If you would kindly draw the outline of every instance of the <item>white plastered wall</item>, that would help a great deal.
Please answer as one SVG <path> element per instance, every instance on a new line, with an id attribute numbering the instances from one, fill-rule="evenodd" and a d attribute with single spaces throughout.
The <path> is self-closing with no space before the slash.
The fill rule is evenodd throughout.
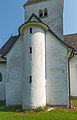
<path id="1" fill-rule="evenodd" d="M 29 27 L 25 29 L 27 30 L 24 31 L 24 58 L 25 56 L 24 61 L 25 59 L 24 66 L 24 71 L 23 88 L 23 99 L 22 106 L 23 104 L 23 109 L 30 108 L 35 108 L 41 106 L 45 106 L 46 104 L 46 94 L 45 83 L 46 85 L 45 76 L 45 34 L 43 29 L 37 26 L 31 26 Z M 29 80 L 30 82 L 30 76 L 32 76 L 32 81 L 30 84 Z M 30 52 L 30 47 L 32 47 L 32 55 Z M 32 28 L 32 32 L 30 35 L 30 27 L 31 27 Z"/>
<path id="2" fill-rule="evenodd" d="M 23 72 L 23 48 L 22 37 L 19 37 L 17 41 L 16 41 L 14 45 L 10 51 L 7 55 L 7 59 L 6 70 L 6 105 L 12 105 L 21 104 L 22 102 L 22 86 Z"/>
<path id="3" fill-rule="evenodd" d="M 52 31 L 56 34 L 62 39 L 63 39 L 63 9 L 62 0 L 49 0 L 47 1 L 46 1 L 35 3 L 31 5 L 25 6 L 25 21 L 27 21 L 33 13 L 39 17 L 39 12 L 40 8 L 41 10 L 45 10 L 43 9 L 46 8 L 48 9 L 48 16 L 44 18 L 45 17 L 41 18 L 40 18 L 43 22 L 49 26 Z"/>
<path id="4" fill-rule="evenodd" d="M 77 96 L 77 55 L 76 55 L 71 59 L 70 64 L 70 82 L 71 92 L 71 96 Z"/>
<path id="5" fill-rule="evenodd" d="M 0 71 L 2 75 L 2 81 L 0 81 L 0 100 L 5 100 L 6 98 L 6 63 L 0 63 Z"/>
<path id="6" fill-rule="evenodd" d="M 60 42 L 59 42 L 55 36 L 52 35 L 54 34 L 47 33 L 46 36 L 46 75 L 47 87 L 46 91 L 47 89 L 47 104 L 50 105 L 64 105 L 68 106 L 68 72 L 67 74 L 68 66 L 67 52 L 67 48 Z"/>

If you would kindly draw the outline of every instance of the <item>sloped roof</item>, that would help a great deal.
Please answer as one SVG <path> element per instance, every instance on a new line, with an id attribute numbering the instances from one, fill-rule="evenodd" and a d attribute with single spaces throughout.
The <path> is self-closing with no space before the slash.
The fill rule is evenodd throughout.
<path id="1" fill-rule="evenodd" d="M 64 42 L 68 45 L 74 48 L 75 49 L 77 49 L 77 33 L 74 34 L 64 35 Z"/>
<path id="2" fill-rule="evenodd" d="M 48 28 L 48 31 L 52 33 L 59 41 L 67 47 L 71 49 L 74 49 L 72 47 L 68 45 L 63 41 L 51 30 L 47 24 L 46 24 L 41 20 L 40 20 L 38 16 L 37 16 L 33 13 L 27 22 L 26 22 L 19 27 L 19 34 L 21 34 L 21 32 L 20 32 L 23 27 L 24 29 L 24 27 L 26 24 L 31 23 L 32 24 L 34 22 L 35 24 L 39 23 L 38 24 L 40 23 Z M 30 21 L 32 18 L 33 17 L 35 17 L 38 21 L 39 22 L 34 21 Z"/>
<path id="3" fill-rule="evenodd" d="M 63 44 L 71 49 L 73 49 L 70 44 L 68 44 L 60 39 L 54 32 L 50 30 L 49 26 L 48 26 L 44 23 L 34 14 L 32 14 L 28 21 L 20 26 L 19 29 L 19 35 L 17 36 L 11 36 L 9 39 L 0 50 L 0 55 L 5 56 L 11 49 L 16 41 L 20 35 L 20 31 L 21 27 L 22 27 L 26 24 L 30 22 L 32 22 L 32 21 L 29 21 L 33 18 L 31 17 L 35 17 L 38 21 L 39 22 L 33 21 L 34 22 L 34 23 L 38 23 L 38 22 L 42 24 L 46 26 L 51 33 Z M 68 36 L 65 36 L 65 40 L 67 37 Z"/>
<path id="4" fill-rule="evenodd" d="M 28 0 L 24 5 L 24 6 L 29 5 L 34 3 L 46 1 L 47 0 Z"/>
<path id="5" fill-rule="evenodd" d="M 2 58 L 2 56 L 0 56 L 0 63 L 6 63 L 6 59 Z"/>
<path id="6" fill-rule="evenodd" d="M 27 3 L 32 3 L 37 2 L 42 0 L 28 0 Z"/>
<path id="7" fill-rule="evenodd" d="M 3 46 L 0 50 L 0 54 L 4 56 L 5 55 L 8 53 L 16 41 L 18 37 L 19 36 L 11 36 L 9 39 Z"/>

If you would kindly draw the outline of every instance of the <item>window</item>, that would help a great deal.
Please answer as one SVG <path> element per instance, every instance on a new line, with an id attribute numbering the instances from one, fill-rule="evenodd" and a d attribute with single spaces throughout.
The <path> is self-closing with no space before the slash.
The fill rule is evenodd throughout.
<path id="1" fill-rule="evenodd" d="M 32 76 L 29 76 L 29 83 L 32 83 Z"/>
<path id="2" fill-rule="evenodd" d="M 32 53 L 32 47 L 30 47 L 30 53 Z"/>
<path id="3" fill-rule="evenodd" d="M 39 16 L 40 18 L 44 18 L 48 16 L 48 12 L 46 7 L 44 10 L 41 10 L 40 8 L 39 12 Z"/>
<path id="4" fill-rule="evenodd" d="M 30 35 L 32 32 L 32 28 L 30 28 Z"/>
<path id="5" fill-rule="evenodd" d="M 0 81 L 2 81 L 2 75 L 0 71 Z"/>
<path id="6" fill-rule="evenodd" d="M 40 18 L 43 17 L 43 13 L 41 9 L 39 11 L 39 16 Z"/>
<path id="7" fill-rule="evenodd" d="M 47 9 L 46 7 L 44 10 L 44 17 L 47 17 L 48 16 Z"/>

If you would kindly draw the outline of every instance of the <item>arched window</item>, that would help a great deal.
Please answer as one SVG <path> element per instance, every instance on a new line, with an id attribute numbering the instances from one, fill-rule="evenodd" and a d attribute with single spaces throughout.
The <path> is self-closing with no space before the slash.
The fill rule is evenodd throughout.
<path id="1" fill-rule="evenodd" d="M 39 12 L 39 16 L 40 18 L 43 17 L 43 12 L 40 8 Z"/>
<path id="2" fill-rule="evenodd" d="M 0 71 L 0 81 L 2 81 L 2 75 Z"/>
<path id="3" fill-rule="evenodd" d="M 44 10 L 44 17 L 47 17 L 48 16 L 48 12 L 46 7 Z"/>

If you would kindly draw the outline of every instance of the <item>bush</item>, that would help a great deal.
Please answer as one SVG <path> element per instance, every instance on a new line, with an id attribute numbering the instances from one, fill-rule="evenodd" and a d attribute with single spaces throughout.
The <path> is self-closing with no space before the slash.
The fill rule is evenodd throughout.
<path id="1" fill-rule="evenodd" d="M 35 111 L 35 112 L 39 112 L 44 111 L 44 108 L 40 106 L 36 108 Z"/>

